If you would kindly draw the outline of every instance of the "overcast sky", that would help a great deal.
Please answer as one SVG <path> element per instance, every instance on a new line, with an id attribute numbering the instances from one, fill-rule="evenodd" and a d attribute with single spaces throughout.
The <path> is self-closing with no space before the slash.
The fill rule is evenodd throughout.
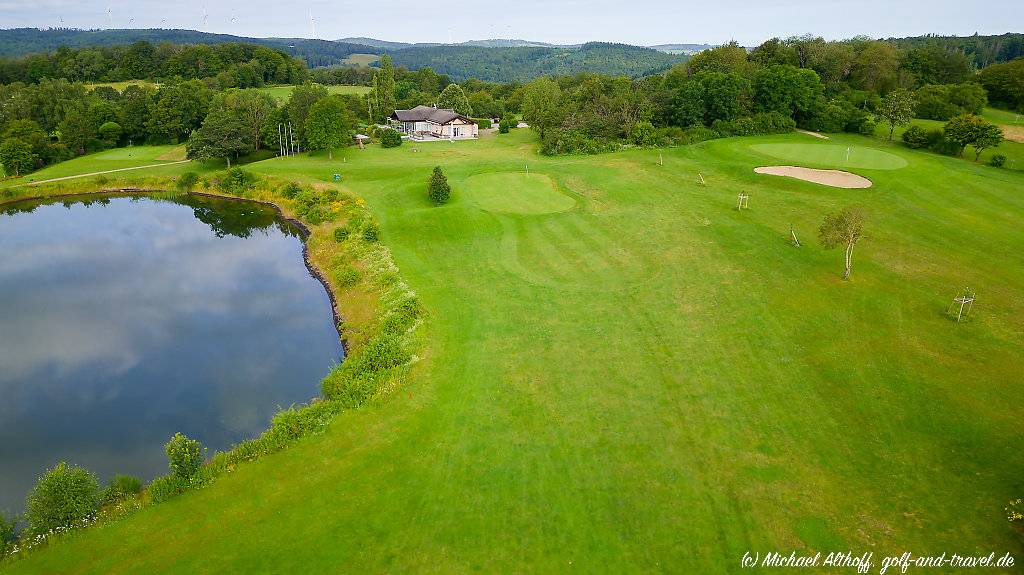
<path id="1" fill-rule="evenodd" d="M 720 43 L 733 39 L 751 47 L 773 36 L 783 37 L 811 32 L 832 39 L 863 35 L 878 37 L 905 36 L 933 33 L 946 35 L 993 34 L 1024 31 L 1024 8 L 1019 0 L 993 0 L 983 3 L 954 0 L 769 0 L 750 2 L 723 0 L 692 2 L 676 0 L 515 0 L 511 1 L 407 0 L 384 1 L 326 0 L 249 0 L 245 2 L 198 0 L 0 0 L 0 27 L 156 28 L 183 28 L 247 36 L 310 37 L 329 39 L 358 36 L 409 42 L 443 42 L 490 38 L 516 38 L 566 44 L 597 40 L 646 45 L 666 43 Z"/>

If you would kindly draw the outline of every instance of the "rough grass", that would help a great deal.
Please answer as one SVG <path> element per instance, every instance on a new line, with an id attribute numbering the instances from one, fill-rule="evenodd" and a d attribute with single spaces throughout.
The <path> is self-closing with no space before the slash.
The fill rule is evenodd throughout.
<path id="1" fill-rule="evenodd" d="M 902 169 L 876 171 L 870 190 L 839 190 L 784 178 L 760 180 L 751 170 L 765 159 L 749 145 L 807 143 L 806 135 L 723 139 L 683 148 L 564 158 L 539 158 L 530 130 L 447 146 L 347 149 L 331 162 L 322 154 L 254 163 L 249 169 L 308 182 L 325 182 L 341 171 L 345 187 L 365 198 L 382 225 L 382 238 L 429 315 L 427 353 L 391 400 L 340 416 L 325 433 L 238 469 L 217 483 L 98 529 L 85 530 L 8 567 L 11 573 L 268 572 L 641 572 L 734 573 L 745 551 L 836 550 L 890 554 L 988 553 L 1024 555 L 1024 537 L 1002 517 L 1006 501 L 1022 491 L 1024 407 L 1018 400 L 1024 343 L 1024 263 L 1021 259 L 1024 175 L 856 136 L 834 135 L 830 144 L 878 148 L 908 162 Z M 474 175 L 520 171 L 528 160 L 531 174 L 545 174 L 576 200 L 576 209 L 535 216 L 482 210 L 465 192 Z M 841 281 L 842 253 L 819 248 L 814 232 L 826 212 L 858 204 L 869 214 L 865 238 L 857 249 L 851 282 Z M 451 204 L 431 208 L 424 187 L 434 165 L 442 165 L 454 190 Z M 943 314 L 953 295 L 967 284 L 979 293 L 970 319 L 958 325 Z M 733 207 L 738 190 L 751 193 L 751 209 L 738 212 Z M 791 226 L 805 243 L 800 249 L 787 242 Z"/>

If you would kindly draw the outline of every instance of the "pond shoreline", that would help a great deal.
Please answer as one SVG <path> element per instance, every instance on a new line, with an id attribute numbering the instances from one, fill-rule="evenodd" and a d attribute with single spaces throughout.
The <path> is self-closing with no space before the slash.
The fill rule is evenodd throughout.
<path id="1" fill-rule="evenodd" d="M 323 287 L 328 296 L 332 312 L 333 322 L 342 346 L 343 358 L 349 355 L 349 346 L 341 327 L 343 320 L 339 309 L 337 297 L 322 271 L 309 258 L 308 240 L 312 232 L 304 222 L 286 215 L 281 207 L 272 202 L 211 193 L 190 191 L 180 194 L 191 196 L 250 203 L 256 204 L 272 208 L 281 219 L 295 226 L 302 234 L 302 257 L 308 271 Z M 55 200 L 87 196 L 106 196 L 119 195 L 143 197 L 149 195 L 156 194 L 179 193 L 170 190 L 139 188 L 105 188 L 89 192 L 29 196 L 0 201 L 0 208 L 28 201 Z"/>

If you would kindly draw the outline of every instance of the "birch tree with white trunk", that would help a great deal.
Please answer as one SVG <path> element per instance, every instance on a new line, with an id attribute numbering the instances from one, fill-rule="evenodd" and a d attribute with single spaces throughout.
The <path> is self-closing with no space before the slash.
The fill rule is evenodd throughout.
<path id="1" fill-rule="evenodd" d="M 843 279 L 848 279 L 851 273 L 853 249 L 862 236 L 865 217 L 863 210 L 856 208 L 845 208 L 837 213 L 827 214 L 819 230 L 819 238 L 825 249 L 832 249 L 844 245 L 845 255 L 845 265 Z"/>

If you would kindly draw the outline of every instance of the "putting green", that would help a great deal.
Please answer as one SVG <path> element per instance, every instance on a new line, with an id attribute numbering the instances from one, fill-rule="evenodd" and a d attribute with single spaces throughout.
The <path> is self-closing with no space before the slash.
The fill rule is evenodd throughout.
<path id="1" fill-rule="evenodd" d="M 534 215 L 561 212 L 568 210 L 575 206 L 575 200 L 557 190 L 553 181 L 547 175 L 512 172 L 499 172 L 474 175 L 466 179 L 465 187 L 468 197 L 482 209 L 495 212 Z"/>
<path id="2" fill-rule="evenodd" d="M 749 147 L 757 152 L 792 162 L 796 165 L 816 164 L 833 167 L 890 170 L 904 168 L 908 162 L 900 156 L 876 149 L 860 146 L 848 146 L 832 144 L 794 143 L 772 143 L 770 144 L 754 144 Z"/>

